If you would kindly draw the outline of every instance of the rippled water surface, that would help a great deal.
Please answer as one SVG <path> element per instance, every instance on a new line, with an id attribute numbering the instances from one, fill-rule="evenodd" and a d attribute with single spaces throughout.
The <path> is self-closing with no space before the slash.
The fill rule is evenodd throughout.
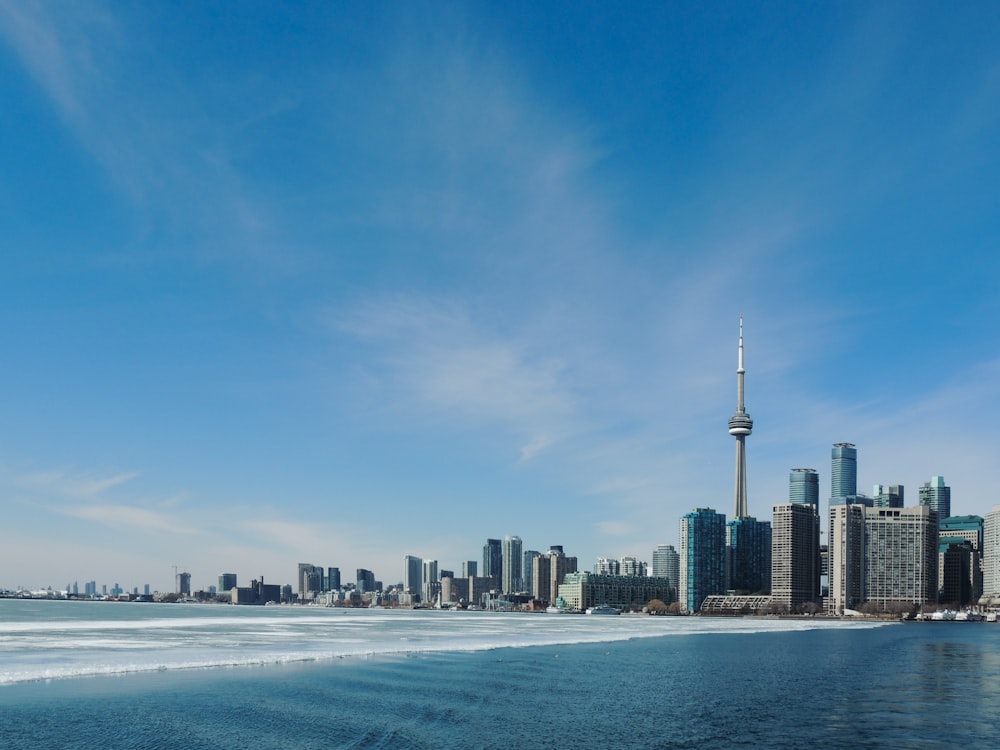
<path id="1" fill-rule="evenodd" d="M 848 624 L 817 628 L 820 622 L 678 618 L 500 615 L 477 613 L 361 611 L 0 601 L 0 702 L 0 745 L 6 748 L 68 747 L 203 748 L 730 747 L 739 744 L 764 747 L 935 747 L 992 745 L 1000 695 L 1000 625 L 954 623 L 908 624 L 874 628 Z"/>

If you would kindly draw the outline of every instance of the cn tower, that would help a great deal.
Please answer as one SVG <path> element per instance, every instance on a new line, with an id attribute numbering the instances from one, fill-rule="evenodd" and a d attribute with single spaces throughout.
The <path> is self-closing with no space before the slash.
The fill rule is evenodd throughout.
<path id="1" fill-rule="evenodd" d="M 744 406 L 744 378 L 743 343 L 743 323 L 741 314 L 740 319 L 737 378 L 738 384 L 738 398 L 736 411 L 729 421 L 729 433 L 736 438 L 736 461 L 734 503 L 734 519 L 749 517 L 747 501 L 745 437 L 751 434 L 753 423 Z"/>

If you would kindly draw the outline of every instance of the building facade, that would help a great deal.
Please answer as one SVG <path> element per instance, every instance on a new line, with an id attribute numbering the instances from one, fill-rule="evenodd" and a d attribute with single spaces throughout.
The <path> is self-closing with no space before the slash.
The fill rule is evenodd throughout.
<path id="1" fill-rule="evenodd" d="M 684 515 L 680 522 L 680 547 L 679 601 L 683 612 L 696 612 L 708 595 L 724 593 L 726 588 L 726 517 L 709 508 L 698 508 Z"/>
<path id="2" fill-rule="evenodd" d="M 833 445 L 831 456 L 832 460 L 831 469 L 831 498 L 844 498 L 857 495 L 857 453 L 856 446 L 851 443 L 841 442 Z"/>
<path id="3" fill-rule="evenodd" d="M 873 487 L 873 507 L 904 508 L 904 487 L 901 485 L 882 485 L 880 484 Z"/>
<path id="4" fill-rule="evenodd" d="M 417 556 L 409 555 L 404 556 L 403 587 L 404 592 L 415 594 L 420 594 L 422 590 L 423 572 L 423 560 Z"/>
<path id="5" fill-rule="evenodd" d="M 830 505 L 828 545 L 828 610 L 838 614 L 857 609 L 864 601 L 864 555 L 865 505 L 841 503 Z"/>
<path id="6" fill-rule="evenodd" d="M 727 582 L 724 589 L 734 591 L 739 594 L 767 594 L 771 587 L 772 557 L 772 528 L 770 522 L 758 520 L 752 517 L 743 517 L 727 522 L 726 530 Z"/>
<path id="7" fill-rule="evenodd" d="M 1000 505 L 994 505 L 991 511 L 984 516 L 982 553 L 983 559 L 983 587 L 982 602 L 987 605 L 1000 605 Z"/>
<path id="8" fill-rule="evenodd" d="M 919 505 L 931 508 L 936 512 L 939 522 L 951 515 L 951 488 L 945 484 L 943 476 L 933 476 L 930 481 L 923 484 L 919 489 Z"/>
<path id="9" fill-rule="evenodd" d="M 523 547 L 521 538 L 517 536 L 506 536 L 503 541 L 502 552 L 502 570 L 501 589 L 504 594 L 518 593 L 524 590 L 522 580 Z"/>
<path id="10" fill-rule="evenodd" d="M 936 603 L 938 591 L 938 516 L 929 506 L 907 508 L 865 508 L 865 600 L 883 611 L 902 606 L 917 606 Z"/>
<path id="11" fill-rule="evenodd" d="M 657 599 L 669 604 L 672 589 L 668 579 L 659 577 L 631 575 L 601 575 L 585 572 L 568 573 L 558 588 L 558 601 L 560 605 L 573 609 L 582 611 L 592 607 L 606 605 L 622 610 L 640 611 L 650 602 Z"/>
<path id="12" fill-rule="evenodd" d="M 673 545 L 658 545 L 652 554 L 651 575 L 655 577 L 665 577 L 669 579 L 674 592 L 672 601 L 676 600 L 679 580 L 680 557 Z"/>
<path id="13" fill-rule="evenodd" d="M 788 611 L 794 611 L 810 603 L 817 603 L 819 599 L 819 518 L 812 503 L 788 503 L 774 506 L 772 521 L 772 555 L 771 594 L 772 602 L 782 605 Z"/>
<path id="14" fill-rule="evenodd" d="M 789 503 L 807 504 L 813 506 L 818 514 L 819 510 L 819 476 L 816 470 L 809 468 L 797 468 L 791 470 L 789 478 Z"/>
<path id="15" fill-rule="evenodd" d="M 499 586 L 502 580 L 502 561 L 503 557 L 502 550 L 502 542 L 498 539 L 487 539 L 483 549 L 483 562 L 482 577 L 493 577 L 496 581 L 496 585 Z"/>

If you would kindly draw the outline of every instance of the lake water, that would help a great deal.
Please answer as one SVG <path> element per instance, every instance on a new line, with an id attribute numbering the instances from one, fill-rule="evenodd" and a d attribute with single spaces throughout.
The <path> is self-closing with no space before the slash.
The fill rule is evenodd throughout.
<path id="1" fill-rule="evenodd" d="M 874 627 L 866 623 L 740 619 L 621 617 L 60 602 L 0 600 L 0 748 L 447 748 L 768 747 L 906 747 L 983 746 L 995 744 L 1000 703 L 1000 625 L 941 622 Z"/>

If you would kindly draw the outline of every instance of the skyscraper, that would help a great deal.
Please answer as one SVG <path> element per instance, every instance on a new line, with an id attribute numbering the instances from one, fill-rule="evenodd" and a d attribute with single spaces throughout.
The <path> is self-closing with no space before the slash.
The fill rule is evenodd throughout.
<path id="1" fill-rule="evenodd" d="M 698 508 L 684 515 L 680 522 L 680 548 L 679 600 L 683 611 L 697 612 L 707 596 L 724 593 L 726 585 L 726 516 L 708 508 Z"/>
<path id="2" fill-rule="evenodd" d="M 1000 505 L 994 505 L 991 511 L 985 515 L 983 526 L 983 596 L 985 600 L 1000 603 Z"/>
<path id="3" fill-rule="evenodd" d="M 829 607 L 836 614 L 843 614 L 845 609 L 855 609 L 863 602 L 864 590 L 864 538 L 865 526 L 864 505 L 840 503 L 831 505 L 829 517 L 828 555 Z"/>
<path id="4" fill-rule="evenodd" d="M 772 600 L 783 605 L 790 611 L 809 603 L 815 603 L 819 597 L 819 516 L 811 503 L 792 503 L 774 505 L 772 523 L 773 535 L 771 589 Z"/>
<path id="5" fill-rule="evenodd" d="M 501 589 L 504 594 L 522 592 L 522 539 L 517 536 L 505 536 L 502 547 L 502 574 Z"/>
<path id="6" fill-rule="evenodd" d="M 224 573 L 219 575 L 219 579 L 218 588 L 219 592 L 230 592 L 232 588 L 237 587 L 237 574 L 233 573 Z"/>
<path id="7" fill-rule="evenodd" d="M 791 470 L 789 478 L 789 502 L 794 503 L 812 505 L 818 514 L 819 507 L 819 478 L 816 470 L 809 468 L 797 468 Z"/>
<path id="8" fill-rule="evenodd" d="M 522 591 L 531 594 L 533 593 L 534 570 L 534 560 L 541 552 L 534 550 L 524 550 L 522 553 L 522 569 L 521 573 L 522 581 Z"/>
<path id="9" fill-rule="evenodd" d="M 873 507 L 904 508 L 904 487 L 901 485 L 884 485 L 878 484 L 873 487 Z"/>
<path id="10" fill-rule="evenodd" d="M 654 577 L 664 577 L 668 578 L 675 597 L 679 584 L 679 574 L 680 558 L 678 553 L 672 545 L 658 545 L 652 554 L 652 570 L 651 575 Z"/>
<path id="11" fill-rule="evenodd" d="M 498 585 L 502 582 L 502 542 L 498 539 L 487 539 L 486 543 L 483 548 L 483 564 L 482 577 L 493 577 Z"/>
<path id="12" fill-rule="evenodd" d="M 760 521 L 753 517 L 744 517 L 729 521 L 726 525 L 727 588 L 741 594 L 767 593 L 771 586 L 772 550 L 772 530 L 770 522 Z"/>
<path id="13" fill-rule="evenodd" d="M 478 563 L 474 560 L 469 561 L 463 561 L 462 566 L 462 578 L 476 577 L 478 574 Z"/>
<path id="14" fill-rule="evenodd" d="M 423 570 L 423 562 L 421 558 L 407 554 L 404 558 L 404 566 L 403 587 L 404 591 L 414 594 L 422 594 Z"/>
<path id="15" fill-rule="evenodd" d="M 740 332 L 739 336 L 737 380 L 738 384 L 738 397 L 736 411 L 729 421 L 729 433 L 736 438 L 736 465 L 734 499 L 734 518 L 741 518 L 749 515 L 747 500 L 746 471 L 745 438 L 751 434 L 753 422 L 744 406 L 744 378 L 743 343 L 743 321 L 740 315 Z"/>
<path id="16" fill-rule="evenodd" d="M 888 508 L 865 508 L 865 586 L 864 599 L 884 611 L 892 607 L 906 607 L 936 603 L 938 591 L 938 521 L 935 511 L 925 506 L 898 509 Z"/>
<path id="17" fill-rule="evenodd" d="M 947 550 L 949 545 L 967 543 L 969 560 L 966 571 L 968 575 L 968 598 L 973 602 L 977 601 L 983 592 L 983 558 L 984 536 L 984 520 L 981 516 L 969 515 L 947 517 L 939 521 L 939 589 L 945 589 L 944 577 L 946 570 L 942 553 Z M 950 599 L 940 599 L 944 602 L 954 601 Z"/>
<path id="18" fill-rule="evenodd" d="M 440 591 L 440 583 L 438 573 L 438 560 L 427 560 L 422 562 L 421 597 L 423 602 L 429 604 L 433 602 L 436 596 Z"/>
<path id="19" fill-rule="evenodd" d="M 939 522 L 951 515 L 951 488 L 946 485 L 942 476 L 933 476 L 930 482 L 924 483 L 919 489 L 919 505 L 929 507 L 937 513 Z"/>
<path id="20" fill-rule="evenodd" d="M 843 442 L 834 444 L 832 450 L 831 491 L 831 498 L 843 498 L 857 495 L 857 451 L 854 444 Z"/>

